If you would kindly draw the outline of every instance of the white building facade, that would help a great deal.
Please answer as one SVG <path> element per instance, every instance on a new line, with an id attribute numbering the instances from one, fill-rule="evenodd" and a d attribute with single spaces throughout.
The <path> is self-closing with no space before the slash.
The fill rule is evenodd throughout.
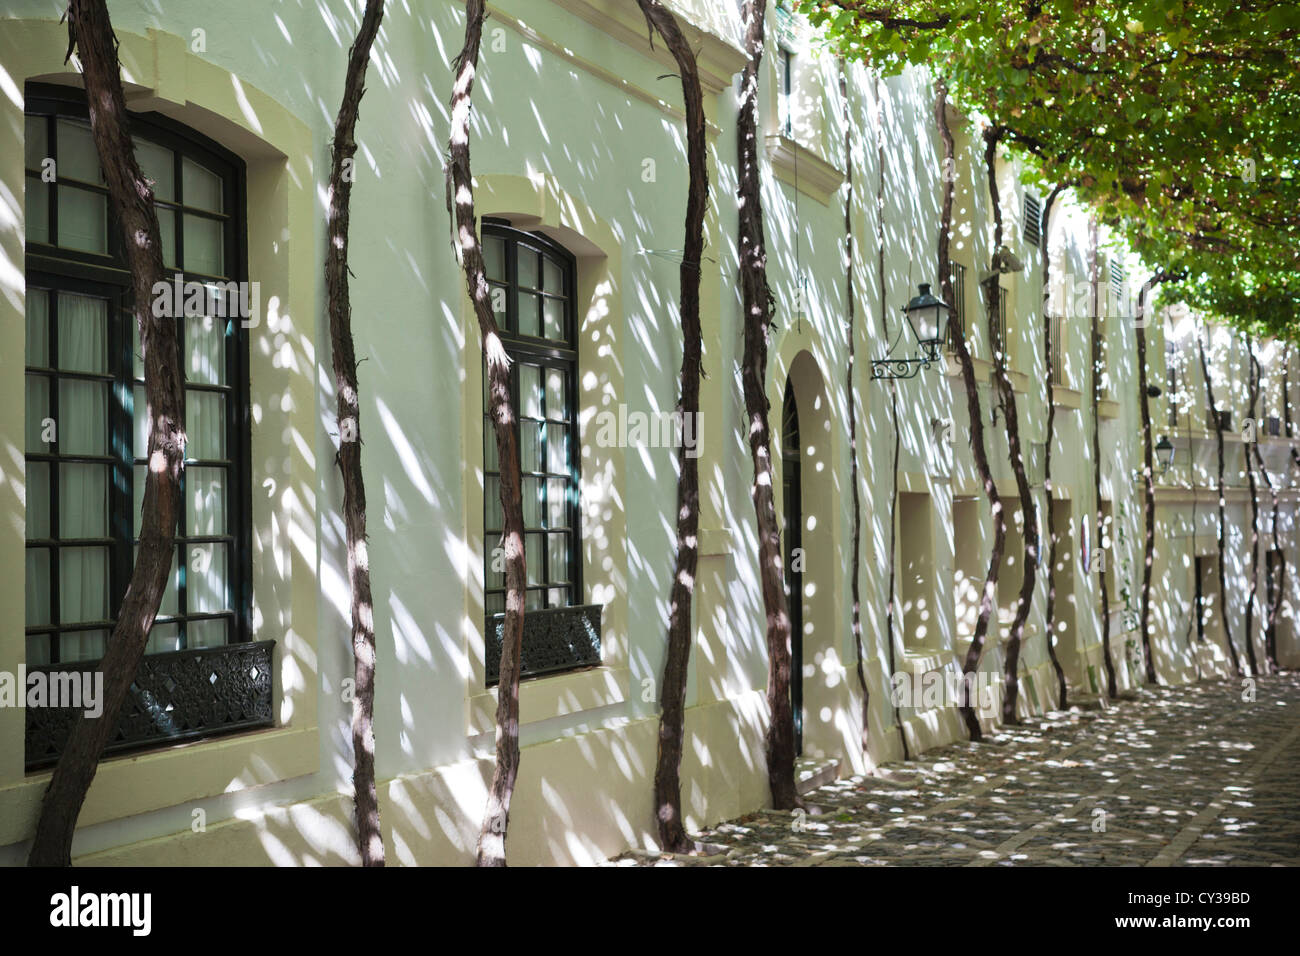
<path id="1" fill-rule="evenodd" d="M 357 14 L 353 4 L 237 5 L 234 14 L 179 0 L 160 13 L 138 3 L 112 9 L 140 161 L 156 185 L 168 265 L 196 282 L 236 282 L 250 314 L 181 316 L 189 458 L 177 565 L 127 719 L 87 798 L 73 850 L 79 864 L 352 864 L 349 605 L 323 267 L 329 144 Z M 675 408 L 682 341 L 676 316 L 686 172 L 680 84 L 631 1 L 507 0 L 491 7 L 474 95 L 472 157 L 494 301 L 515 357 L 530 585 L 519 777 L 507 844 L 512 864 L 589 863 L 655 840 L 651 797 L 674 539 L 676 440 L 664 417 Z M 871 360 L 909 351 L 899 307 L 935 276 L 942 164 L 930 78 L 918 71 L 887 80 L 819 53 L 807 32 L 774 11 L 763 77 L 762 172 L 771 282 L 778 303 L 768 374 L 780 518 L 798 531 L 796 676 L 802 774 L 848 776 L 902 756 L 899 723 L 913 753 L 964 737 L 952 705 L 891 706 L 893 677 L 960 670 L 992 538 L 987 502 L 969 450 L 965 391 L 952 361 L 896 385 L 899 507 L 891 509 L 895 425 L 889 385 L 871 381 Z M 462 44 L 464 6 L 448 0 L 387 7 L 360 111 L 350 250 L 377 636 L 376 765 L 388 861 L 410 865 L 471 863 L 491 772 L 496 691 L 492 615 L 501 607 L 492 437 L 485 443 L 480 339 L 453 251 L 443 180 L 453 57 Z M 3 221 L 0 225 L 0 439 L 5 443 L 0 490 L 0 672 L 90 665 L 102 650 L 129 570 L 142 486 L 142 402 L 119 244 L 89 139 L 84 96 L 54 9 L 10 0 L 0 20 Z M 1100 574 L 1109 575 L 1111 644 L 1121 690 L 1141 683 L 1136 622 L 1143 528 L 1133 299 L 1143 275 L 1103 236 L 1098 261 L 1105 394 L 1093 415 L 1090 317 L 1078 291 L 1091 283 L 1087 215 L 1065 202 L 1039 237 L 1033 200 L 1010 156 L 999 168 L 1007 244 L 1027 268 L 1001 278 L 1008 303 L 1001 323 L 1039 515 L 1051 508 L 1060 535 L 1055 642 L 1075 700 L 1104 694 Z M 1266 384 L 1254 416 L 1246 405 L 1248 358 L 1241 336 L 1177 310 L 1147 325 L 1153 437 L 1168 436 L 1177 456 L 1158 482 L 1151 641 L 1161 679 L 1177 683 L 1230 673 L 1224 622 L 1244 659 L 1252 538 L 1247 456 L 1257 444 L 1280 504 L 1258 478 L 1260 560 L 1252 639 L 1263 661 L 1269 569 L 1287 565 L 1276 647 L 1283 663 L 1297 664 L 1294 442 L 1286 435 L 1283 345 L 1255 342 Z M 711 184 L 701 288 L 705 375 L 695 441 L 701 476 L 700 543 L 682 780 L 688 825 L 698 828 L 765 805 L 766 648 L 740 376 L 741 310 L 737 274 L 736 113 L 742 54 L 738 6 L 678 1 L 705 88 Z M 957 150 L 952 252 L 995 476 L 1010 513 L 1019 510 L 1002 421 L 989 385 L 993 353 L 977 282 L 991 258 L 991 215 L 977 132 L 953 113 Z M 39 709 L 0 706 L 0 862 L 22 863 L 58 747 L 58 722 Z M 1021 655 L 1021 714 L 1055 707 L 1042 567 Z M 864 752 L 852 616 L 849 400 L 856 405 L 861 538 L 860 593 L 869 724 Z M 1023 566 L 1020 527 L 1012 520 L 983 672 L 999 675 Z M 1219 586 L 1215 443 L 1194 339 L 1202 333 L 1226 433 L 1226 598 Z M 1057 355 L 1043 350 L 1042 245 L 1051 256 Z M 891 519 L 896 522 L 896 632 L 885 628 Z M 1055 403 L 1050 496 L 1043 475 L 1048 403 Z M 844 254 L 846 202 L 853 241 L 851 325 Z M 1094 429 L 1099 430 L 1101 501 L 1094 492 Z M 989 727 L 1000 710 L 1000 686 L 982 715 Z M 858 360 L 847 389 L 849 334 Z"/>

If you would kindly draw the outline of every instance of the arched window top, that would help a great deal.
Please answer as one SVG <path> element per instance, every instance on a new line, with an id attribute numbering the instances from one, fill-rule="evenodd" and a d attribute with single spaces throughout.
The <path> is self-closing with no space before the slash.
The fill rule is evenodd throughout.
<path id="1" fill-rule="evenodd" d="M 120 230 L 114 219 L 91 131 L 82 89 L 44 84 L 28 84 L 25 113 L 26 231 L 30 254 L 48 252 L 98 270 L 125 270 L 127 266 Z M 131 128 L 136 158 L 144 175 L 153 183 L 166 268 L 181 271 L 197 279 L 233 279 L 242 271 L 242 233 L 233 226 L 241 203 L 243 161 L 204 136 L 157 113 L 131 115 Z"/>
<path id="2" fill-rule="evenodd" d="M 502 334 L 522 340 L 538 340 L 570 350 L 576 350 L 576 331 L 573 313 L 574 258 L 564 247 L 545 236 L 516 229 L 499 220 L 483 219 L 482 240 L 486 275 L 493 290 L 492 307 Z"/>

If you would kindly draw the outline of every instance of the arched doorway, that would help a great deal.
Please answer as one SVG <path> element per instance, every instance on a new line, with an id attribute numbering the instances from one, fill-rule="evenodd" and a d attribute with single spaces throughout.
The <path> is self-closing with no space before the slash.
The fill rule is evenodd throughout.
<path id="1" fill-rule="evenodd" d="M 791 675 L 790 679 L 796 755 L 803 755 L 803 576 L 805 564 L 802 546 L 803 519 L 799 414 L 792 380 L 787 380 L 783 405 L 781 443 L 783 491 L 783 529 L 785 580 L 791 639 Z"/>
<path id="2" fill-rule="evenodd" d="M 821 368 L 805 343 L 786 341 L 778 351 L 777 368 L 786 365 L 786 376 L 775 375 L 770 387 L 773 475 L 785 563 L 787 605 L 791 623 L 791 699 L 796 751 L 800 757 L 828 761 L 861 754 L 861 710 L 852 704 L 846 662 L 855 652 L 850 629 L 844 625 L 850 609 L 844 600 L 847 565 L 839 537 L 838 504 L 848 493 L 843 482 L 849 472 L 841 441 L 845 432 L 835 415 Z"/>

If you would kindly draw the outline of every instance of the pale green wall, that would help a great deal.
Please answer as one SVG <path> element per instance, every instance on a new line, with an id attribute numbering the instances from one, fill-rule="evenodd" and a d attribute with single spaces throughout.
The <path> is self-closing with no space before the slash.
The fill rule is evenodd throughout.
<path id="1" fill-rule="evenodd" d="M 388 4 L 362 102 L 351 226 L 352 299 L 360 377 L 379 669 L 375 727 L 387 818 L 414 861 L 464 859 L 478 820 L 490 735 L 466 738 L 465 578 L 479 573 L 465 550 L 464 446 L 480 420 L 463 384 L 464 337 L 475 333 L 462 307 L 463 279 L 451 254 L 442 165 L 448 132 L 449 62 L 461 45 L 462 8 L 454 3 Z M 553 4 L 507 0 L 487 26 L 475 93 L 472 153 L 478 177 L 545 175 L 607 224 L 621 247 L 622 393 L 618 400 L 641 412 L 672 409 L 680 360 L 676 263 L 638 249 L 680 249 L 686 180 L 680 117 L 608 81 L 611 75 L 680 109 L 680 87 L 661 62 Z M 345 860 L 350 769 L 349 709 L 338 693 L 351 668 L 328 350 L 320 272 L 323 173 L 356 11 L 345 3 L 210 5 L 179 0 L 157 13 L 150 3 L 114 3 L 114 25 L 120 33 L 207 31 L 205 60 L 276 101 L 310 130 L 311 154 L 290 158 L 317 198 L 311 225 L 285 237 L 291 258 L 314 275 L 309 308 L 296 302 L 291 333 L 316 362 L 316 498 L 319 595 L 314 643 L 320 747 L 318 772 L 201 801 L 209 819 L 245 836 L 234 859 Z M 766 660 L 739 374 L 741 333 L 736 271 L 735 96 L 725 89 L 711 100 L 711 235 L 705 270 L 706 399 L 706 529 L 729 529 L 734 549 L 711 560 L 692 678 L 686 795 L 697 822 L 749 809 L 765 799 L 760 739 Z M 851 68 L 849 97 L 855 123 L 853 172 L 860 472 L 863 514 L 862 613 L 872 701 L 872 759 L 895 757 L 883 628 L 892 431 L 888 388 L 867 382 L 871 358 L 883 356 L 917 282 L 933 281 L 940 193 L 930 80 L 916 72 L 885 82 L 885 168 L 878 164 L 873 122 L 878 83 L 861 67 Z M 626 454 L 628 684 L 625 702 L 526 725 L 516 844 L 530 861 L 579 860 L 647 840 L 654 705 L 642 699 L 642 681 L 660 676 L 673 541 L 674 454 L 665 448 Z M 832 650 L 842 669 L 814 675 L 841 704 L 824 723 L 851 730 L 857 711 L 847 574 L 850 512 L 844 384 L 847 338 L 842 250 L 844 191 L 823 202 L 777 179 L 763 155 L 770 281 L 778 303 L 769 394 L 781 395 L 790 360 L 806 344 L 819 366 L 830 408 L 832 494 L 812 511 L 841 535 L 841 566 L 818 603 L 823 646 L 805 649 L 806 660 Z M 911 490 L 931 492 L 936 523 L 933 604 L 941 649 L 965 655 L 952 621 L 951 496 L 981 493 L 966 444 L 967 420 L 960 380 L 933 371 L 899 385 L 902 471 Z M 1018 396 L 1025 445 L 1044 440 L 1038 257 L 1019 237 L 1020 187 L 1004 176 L 1007 241 L 1028 265 L 1015 281 L 1013 330 L 1025 391 Z M 192 802 L 80 830 L 76 853 L 110 852 L 106 862 L 175 858 L 168 842 L 147 852 L 115 848 L 189 830 Z M 962 238 L 976 353 L 986 355 L 976 280 L 989 258 L 988 204 L 978 142 L 959 157 L 959 206 L 974 232 Z M 1052 473 L 1080 517 L 1093 512 L 1090 414 L 1058 409 Z M 843 131 L 834 60 L 805 61 L 807 128 L 811 152 L 843 170 Z M 1116 502 L 1135 493 L 1127 472 L 1140 456 L 1134 403 L 1126 397 L 1118 417 L 1101 425 L 1107 487 Z M 1085 271 L 1086 223 L 1079 211 L 1061 208 L 1051 232 L 1064 268 Z M 1041 691 L 1049 685 L 1040 583 L 1021 661 Z M 1110 352 L 1117 394 L 1135 395 L 1131 327 L 1114 324 Z M 1094 580 L 1077 570 L 1079 647 L 1099 641 Z M 903 713 L 918 743 L 944 743 L 960 733 L 951 716 Z M 887 337 L 880 329 L 876 193 L 883 176 Z M 1014 486 L 1000 426 L 989 426 L 989 454 L 1012 511 Z M 806 328 L 791 329 L 797 234 L 799 266 L 810 276 Z M 733 48 L 739 29 L 727 6 L 702 5 Z M 1089 361 L 1086 328 L 1070 337 L 1068 363 L 1081 373 Z M 4 17 L 56 18 L 50 3 L 11 3 Z M 931 419 L 953 419 L 953 451 L 936 446 Z M 1128 540 L 1140 543 L 1140 500 L 1130 500 Z M 642 182 L 644 159 L 656 160 L 657 182 Z M 8 171 L 4 189 L 21 197 L 21 180 Z M 13 546 L 0 560 L 21 569 L 23 557 Z M 17 845 L 0 849 L 0 861 L 22 859 Z M 983 667 L 1001 667 L 993 639 Z M 263 120 L 251 111 L 243 124 L 256 135 Z M 582 834 L 579 850 L 565 844 L 565 829 Z M 207 852 L 199 835 L 176 842 Z M 563 56 L 528 31 L 572 52 Z M 859 757 L 841 752 L 846 771 Z M 990 391 L 980 394 L 988 423 Z"/>

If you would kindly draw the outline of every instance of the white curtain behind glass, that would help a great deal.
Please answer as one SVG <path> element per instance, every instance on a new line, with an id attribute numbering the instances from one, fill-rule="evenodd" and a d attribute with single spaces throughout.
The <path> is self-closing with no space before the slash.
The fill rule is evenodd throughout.
<path id="1" fill-rule="evenodd" d="M 50 624 L 50 583 L 48 551 L 44 549 L 26 549 L 26 608 L 25 617 L 27 626 L 41 626 Z M 48 484 L 48 465 L 41 463 L 27 463 L 26 506 L 27 537 L 31 539 L 48 538 L 50 515 Z M 46 345 L 49 304 L 47 292 L 31 289 L 26 298 L 27 365 L 43 368 L 49 364 Z M 26 430 L 26 451 L 43 452 L 46 448 L 42 441 L 42 420 L 48 413 L 48 387 L 45 379 L 35 376 L 27 376 Z M 29 663 L 43 663 L 46 659 L 44 639 L 31 642 L 40 652 L 29 656 Z"/>
<path id="2" fill-rule="evenodd" d="M 107 487 L 108 469 L 105 465 L 61 462 L 58 467 L 58 492 L 60 497 L 59 534 L 61 539 L 107 537 Z M 104 373 L 107 367 L 107 301 L 78 295 L 60 294 L 58 326 L 59 365 L 63 369 Z M 59 559 L 61 624 L 108 619 L 108 548 L 96 547 L 63 547 Z M 105 383 L 64 379 L 60 381 L 59 446 L 63 454 L 107 454 L 107 413 L 108 389 Z M 102 652 L 102 634 L 64 633 L 60 639 L 61 659 L 69 661 L 98 657 Z"/>

